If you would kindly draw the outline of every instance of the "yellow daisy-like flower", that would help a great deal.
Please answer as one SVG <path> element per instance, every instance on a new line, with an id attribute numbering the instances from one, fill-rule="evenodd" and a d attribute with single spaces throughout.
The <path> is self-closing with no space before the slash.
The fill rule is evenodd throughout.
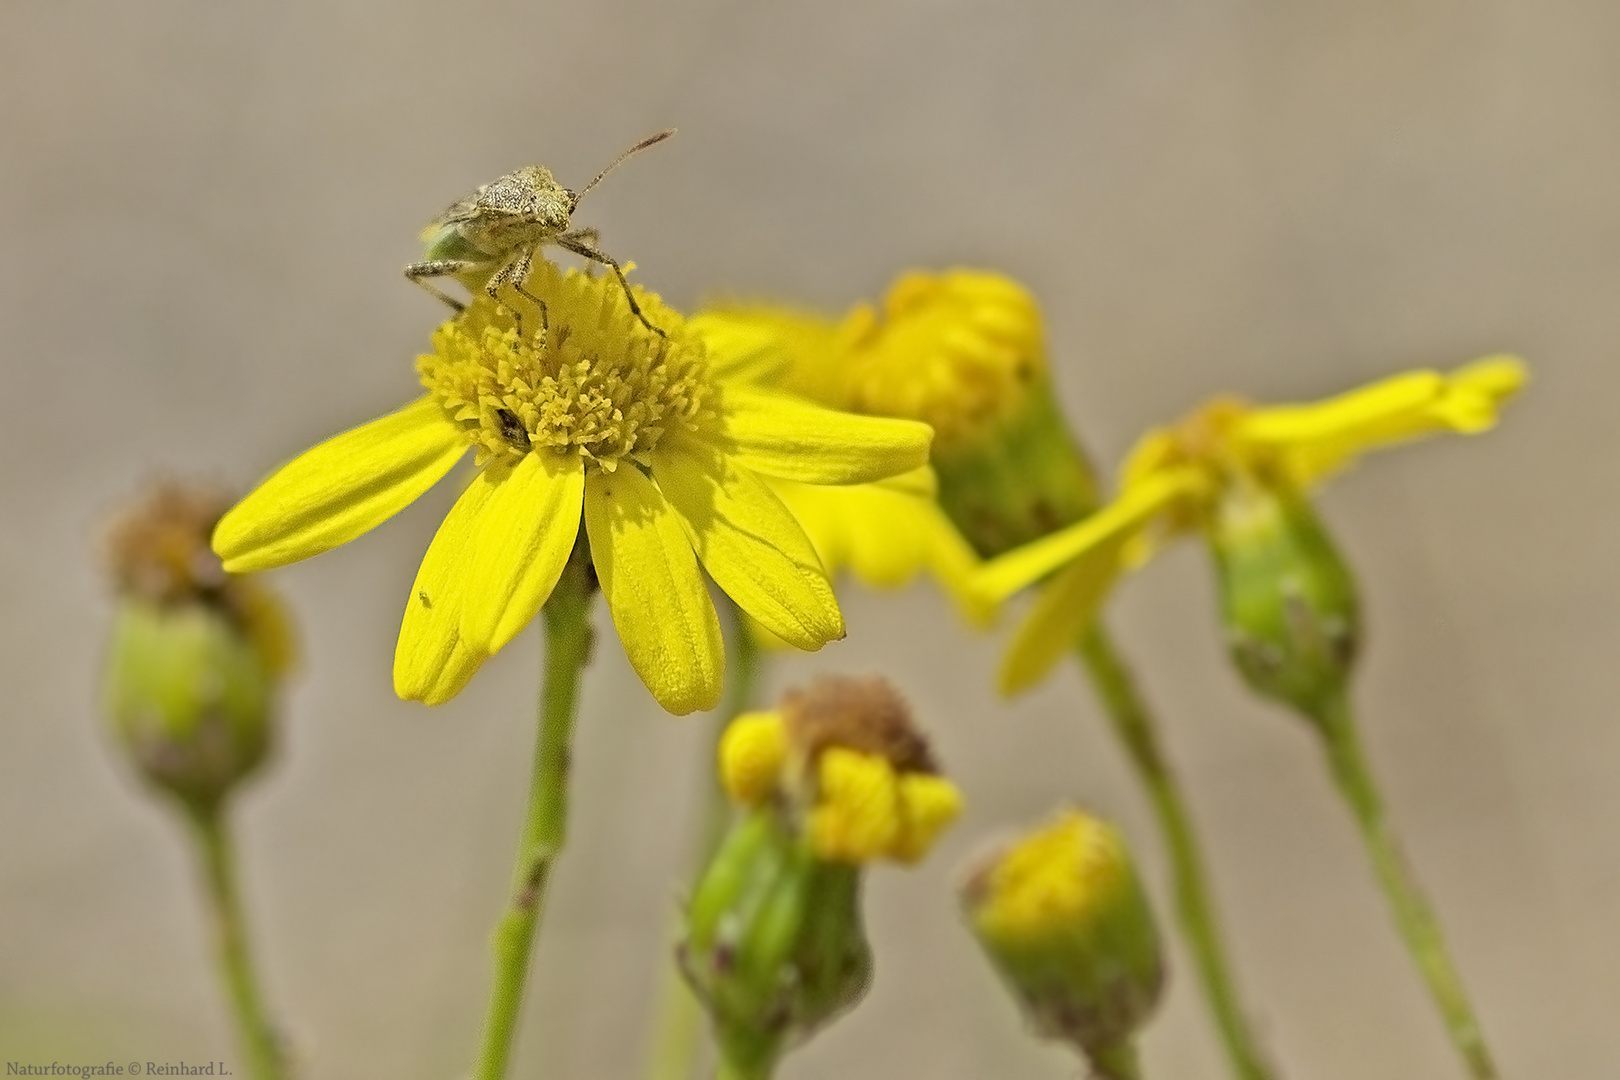
<path id="1" fill-rule="evenodd" d="M 843 635 L 843 622 L 816 551 L 763 477 L 814 485 L 866 483 L 911 471 L 925 463 L 931 434 L 926 425 L 848 415 L 748 383 L 712 366 L 702 340 L 656 296 L 636 289 L 640 307 L 665 336 L 652 333 L 631 313 L 619 282 L 539 263 L 525 286 L 547 304 L 544 312 L 512 293 L 512 309 L 478 295 L 464 313 L 440 327 L 417 367 L 428 393 L 398 411 L 322 443 L 277 471 L 219 522 L 213 545 L 233 573 L 301 560 L 346 542 L 393 516 L 439 480 L 473 446 L 480 471 L 445 519 L 423 559 L 405 611 L 393 677 L 399 696 L 437 704 L 455 695 L 482 663 L 530 622 L 553 591 L 583 526 L 597 577 L 630 662 L 662 706 L 675 714 L 712 707 L 720 696 L 723 656 L 720 628 L 698 564 L 752 617 L 792 645 L 810 650 Z"/>
<path id="2" fill-rule="evenodd" d="M 977 576 L 977 586 L 999 601 L 1053 573 L 1009 649 L 1001 674 L 1001 689 L 1010 695 L 1040 681 L 1093 617 L 1120 574 L 1145 562 L 1159 546 L 1173 537 L 1208 527 L 1225 493 L 1236 484 L 1256 484 L 1284 492 L 1303 491 L 1351 464 L 1363 452 L 1440 432 L 1478 433 L 1494 425 L 1500 406 L 1521 388 L 1527 376 L 1520 360 L 1493 355 L 1449 373 L 1409 371 L 1319 403 L 1257 408 L 1231 398 L 1213 401 L 1172 428 L 1152 430 L 1140 440 L 1123 467 L 1118 498 L 1085 520 L 987 563 Z"/>
<path id="3" fill-rule="evenodd" d="M 1046 362 L 1039 312 L 1029 294 L 1010 279 L 990 273 L 956 270 L 940 274 L 909 272 L 897 280 L 880 306 L 857 304 L 839 321 L 798 309 L 772 305 L 720 305 L 698 313 L 691 322 L 719 366 L 755 383 L 789 391 L 828 406 L 866 414 L 922 420 L 936 430 L 936 455 L 972 446 L 974 462 L 999 456 L 984 435 L 1022 412 L 1045 385 Z M 932 574 L 970 623 L 984 625 L 995 607 L 969 585 L 980 558 L 941 505 L 939 479 L 930 469 L 879 483 L 828 489 L 772 480 L 772 488 L 795 513 L 831 573 L 846 569 L 870 588 L 900 588 L 921 573 Z"/>

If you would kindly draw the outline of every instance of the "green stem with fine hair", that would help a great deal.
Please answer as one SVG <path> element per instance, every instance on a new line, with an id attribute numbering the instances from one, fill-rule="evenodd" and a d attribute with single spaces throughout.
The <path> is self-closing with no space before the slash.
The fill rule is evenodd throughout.
<path id="1" fill-rule="evenodd" d="M 1321 733 L 1334 781 L 1353 813 L 1379 881 L 1389 901 L 1400 933 L 1415 961 L 1444 1020 L 1451 1039 L 1475 1080 L 1496 1080 L 1498 1074 L 1458 972 L 1445 945 L 1438 921 L 1402 852 L 1364 753 L 1347 696 L 1341 692 L 1327 699 L 1311 716 Z"/>
<path id="2" fill-rule="evenodd" d="M 705 743 L 706 751 L 701 809 L 697 822 L 698 833 L 693 852 L 694 877 L 705 867 L 718 848 L 730 818 L 730 807 L 716 773 L 715 745 L 728 723 L 751 707 L 763 664 L 759 648 L 746 619 L 734 604 L 726 604 L 731 616 L 733 649 L 728 661 L 726 691 L 709 739 Z M 662 969 L 661 985 L 655 1010 L 653 1045 L 644 1074 L 647 1080 L 691 1080 L 697 1069 L 703 1022 L 702 1008 L 677 966 L 667 963 Z"/>
<path id="3" fill-rule="evenodd" d="M 1200 846 L 1180 785 L 1160 745 L 1154 719 L 1130 671 L 1099 619 L 1083 632 L 1077 643 L 1078 658 L 1088 673 L 1110 721 L 1151 801 L 1170 858 L 1177 916 L 1234 1074 L 1242 1080 L 1271 1080 L 1272 1075 L 1242 1007 L 1229 966 Z"/>
<path id="4" fill-rule="evenodd" d="M 590 657 L 593 636 L 589 621 L 594 584 L 585 545 L 579 544 L 543 610 L 546 646 L 545 669 L 539 712 L 539 725 L 527 808 L 514 870 L 511 900 L 492 938 L 495 967 L 479 1055 L 473 1074 L 474 1080 L 501 1080 L 505 1075 L 519 1018 L 535 933 L 543 913 L 551 870 L 566 840 L 570 748 L 575 724 L 580 676 Z"/>
<path id="5" fill-rule="evenodd" d="M 248 1076 L 254 1080 L 280 1080 L 285 1074 L 285 1062 L 276 1033 L 267 1015 L 248 950 L 246 926 L 237 885 L 232 837 L 220 802 L 186 803 L 183 808 L 197 846 L 211 914 L 216 955 L 226 992 L 234 1013 Z"/>

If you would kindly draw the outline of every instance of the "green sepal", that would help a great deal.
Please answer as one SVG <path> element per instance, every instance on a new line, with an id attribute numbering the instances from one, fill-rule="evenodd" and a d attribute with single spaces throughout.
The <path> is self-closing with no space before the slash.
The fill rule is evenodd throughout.
<path id="1" fill-rule="evenodd" d="M 1360 645 L 1359 603 L 1353 576 L 1307 498 L 1290 488 L 1245 477 L 1229 484 L 1207 532 L 1218 575 L 1221 611 L 1231 657 L 1250 688 L 1261 694 L 1290 705 L 1314 719 L 1344 694 Z"/>
<path id="2" fill-rule="evenodd" d="M 767 1077 L 782 1053 L 861 1000 L 870 980 L 872 961 L 859 910 L 860 872 L 858 867 L 816 860 L 806 839 L 788 826 L 773 807 L 750 811 L 734 825 L 700 880 L 688 904 L 679 956 L 683 972 L 710 1014 L 722 1054 L 739 1075 Z"/>
<path id="3" fill-rule="evenodd" d="M 1043 377 L 1030 386 L 1018 411 L 987 425 L 979 434 L 945 449 L 936 448 L 932 461 L 939 480 L 938 500 L 947 515 L 983 558 L 991 558 L 1077 521 L 1096 509 L 1099 497 L 1092 470 L 1059 411 L 1050 379 Z"/>

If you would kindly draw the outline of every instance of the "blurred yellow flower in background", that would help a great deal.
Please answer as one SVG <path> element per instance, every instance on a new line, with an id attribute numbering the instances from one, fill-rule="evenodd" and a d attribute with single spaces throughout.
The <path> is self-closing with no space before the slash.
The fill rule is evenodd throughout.
<path id="1" fill-rule="evenodd" d="M 703 341 L 656 296 L 637 290 L 640 306 L 668 338 L 650 332 L 631 312 L 618 282 L 538 264 L 525 286 L 546 302 L 544 311 L 512 292 L 513 309 L 481 297 L 434 334 L 434 351 L 417 362 L 427 395 L 396 412 L 324 442 L 281 468 L 222 519 L 213 544 L 232 573 L 288 564 L 340 545 L 388 519 L 442 478 L 472 445 L 480 471 L 450 511 L 423 559 L 402 623 L 393 676 L 399 696 L 439 704 L 456 694 L 483 662 L 530 622 L 553 590 L 584 526 L 597 577 L 630 662 L 659 703 L 674 714 L 712 707 L 719 699 L 724 658 L 719 624 L 698 565 L 757 622 L 794 646 L 811 650 L 844 634 L 843 622 L 816 550 L 762 476 L 811 485 L 865 483 L 913 471 L 925 463 L 931 432 L 922 424 L 849 415 L 741 381 L 709 362 Z"/>
<path id="2" fill-rule="evenodd" d="M 1494 425 L 1501 404 L 1517 393 L 1527 376 L 1517 358 L 1493 355 L 1446 374 L 1425 370 L 1405 372 L 1315 404 L 1255 407 L 1234 399 L 1213 400 L 1172 428 L 1150 430 L 1136 445 L 1121 472 L 1120 492 L 1114 501 L 1082 521 L 989 562 L 978 572 L 976 584 L 998 602 L 1052 574 L 1009 648 L 1000 676 L 1002 691 L 1013 695 L 1039 682 L 1092 619 L 1118 576 L 1144 563 L 1168 539 L 1208 527 L 1225 494 L 1248 484 L 1291 495 L 1312 487 L 1368 451 L 1441 432 L 1478 433 Z"/>

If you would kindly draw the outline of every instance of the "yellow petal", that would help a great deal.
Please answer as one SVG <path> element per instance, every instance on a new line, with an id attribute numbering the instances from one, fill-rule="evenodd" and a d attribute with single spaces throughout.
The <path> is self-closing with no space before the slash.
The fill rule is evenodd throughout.
<path id="1" fill-rule="evenodd" d="M 1083 520 L 986 563 L 974 578 L 978 590 L 999 601 L 1008 597 L 1091 550 L 1129 536 L 1146 527 L 1155 516 L 1178 500 L 1193 497 L 1203 488 L 1204 480 L 1196 469 L 1178 468 L 1148 476 L 1126 488 L 1115 501 Z"/>
<path id="2" fill-rule="evenodd" d="M 985 626 L 994 614 L 995 604 L 973 587 L 972 575 L 981 562 L 933 499 L 933 472 L 926 468 L 873 484 L 838 486 L 817 486 L 777 480 L 770 485 L 805 529 L 830 575 L 848 569 L 867 587 L 896 588 L 911 582 L 919 572 L 931 572 L 970 623 Z"/>
<path id="3" fill-rule="evenodd" d="M 916 469 L 927 462 L 932 432 L 928 426 L 914 421 L 855 415 L 826 408 L 781 394 L 728 383 L 723 390 L 722 433 L 733 444 L 738 463 L 764 475 L 816 484 L 844 484 L 870 482 Z"/>
<path id="4" fill-rule="evenodd" d="M 727 794 L 737 803 L 750 806 L 762 804 L 776 788 L 788 753 L 788 737 L 781 714 L 773 712 L 752 712 L 740 715 L 725 728 L 718 745 L 719 778 Z"/>
<path id="5" fill-rule="evenodd" d="M 488 469 L 473 483 L 492 487 L 468 546 L 470 558 L 461 571 L 471 583 L 461 614 L 461 634 L 475 647 L 493 655 L 529 623 L 550 595 L 567 562 L 579 532 L 584 488 L 584 464 L 577 454 L 541 449 L 526 454 L 515 467 L 500 474 Z"/>
<path id="6" fill-rule="evenodd" d="M 1446 376 L 1434 371 L 1413 371 L 1391 377 L 1317 404 L 1258 409 L 1243 419 L 1234 433 L 1235 439 L 1281 453 L 1295 482 L 1306 486 L 1345 466 L 1365 452 L 1441 432 L 1477 433 L 1493 427 L 1501 404 L 1515 394 L 1527 380 L 1523 364 L 1514 357 L 1496 356 L 1475 361 Z"/>
<path id="7" fill-rule="evenodd" d="M 457 694 L 489 654 L 471 645 L 461 633 L 462 613 L 469 583 L 465 573 L 479 521 L 498 488 L 480 478 L 467 488 L 442 522 L 421 563 L 404 613 L 394 661 L 394 688 L 399 697 L 438 705 Z"/>
<path id="8" fill-rule="evenodd" d="M 777 637 L 809 652 L 844 636 L 844 623 L 821 560 L 792 514 L 758 477 L 698 440 L 674 438 L 661 445 L 652 461 L 652 477 L 685 524 L 691 544 L 709 575 L 742 609 Z"/>
<path id="9" fill-rule="evenodd" d="M 1131 534 L 1116 535 L 1103 544 L 1089 549 L 1041 590 L 1034 606 L 1010 642 L 998 675 L 998 688 L 1003 695 L 1011 698 L 1041 682 L 1065 653 L 1074 647 L 1081 632 L 1090 624 L 1121 571 L 1121 551 L 1131 538 Z"/>
<path id="10" fill-rule="evenodd" d="M 899 801 L 902 827 L 890 851 L 891 856 L 902 863 L 915 863 L 926 855 L 942 832 L 957 819 L 963 808 L 961 793 L 954 784 L 940 776 L 918 773 L 906 773 L 899 776 Z"/>
<path id="11" fill-rule="evenodd" d="M 397 411 L 321 443 L 279 469 L 224 516 L 214 532 L 213 545 L 228 572 L 243 573 L 292 563 L 341 545 L 392 517 L 443 477 L 468 448 L 466 437 L 430 396 Z"/>
<path id="12" fill-rule="evenodd" d="M 627 463 L 611 474 L 592 469 L 586 476 L 583 516 L 600 585 L 630 663 L 663 708 L 678 715 L 713 707 L 719 702 L 723 664 L 723 644 L 718 620 L 682 522 L 654 484 L 634 466 Z"/>
<path id="13" fill-rule="evenodd" d="M 833 745 L 822 752 L 817 762 L 819 786 L 818 799 L 809 821 L 809 833 L 816 855 L 825 860 L 861 864 L 887 854 L 896 842 L 901 826 L 897 777 L 891 764 L 884 758 Z"/>
<path id="14" fill-rule="evenodd" d="M 837 325 L 817 313 L 772 305 L 718 306 L 702 310 L 687 321 L 687 328 L 703 339 L 714 374 L 722 378 L 739 378 L 759 384 L 773 384 L 804 371 L 827 371 L 837 348 Z"/>

